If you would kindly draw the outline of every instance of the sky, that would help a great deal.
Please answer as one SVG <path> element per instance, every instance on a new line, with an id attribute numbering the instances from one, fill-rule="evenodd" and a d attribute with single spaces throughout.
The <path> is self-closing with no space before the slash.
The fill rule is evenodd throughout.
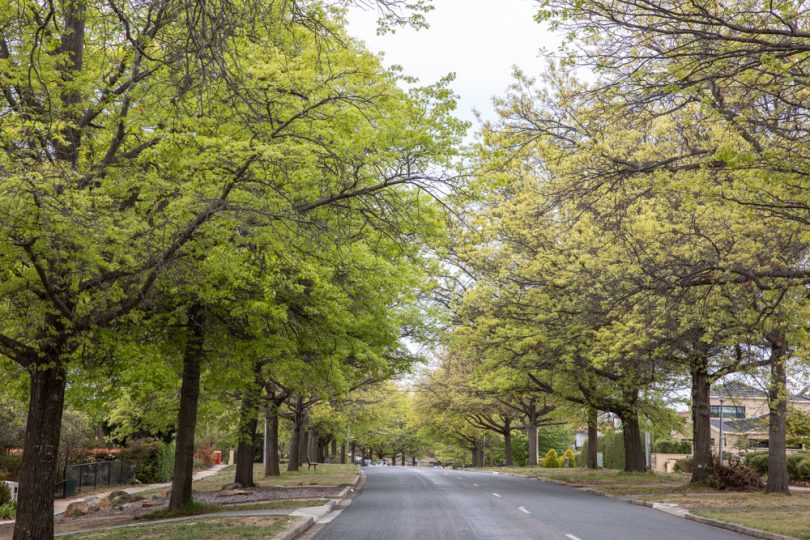
<path id="1" fill-rule="evenodd" d="M 418 77 L 421 83 L 432 83 L 451 72 L 457 75 L 452 87 L 459 96 L 457 116 L 478 125 L 473 110 L 479 111 L 484 119 L 494 119 L 491 97 L 501 95 L 510 84 L 512 68 L 516 65 L 529 74 L 539 74 L 546 63 L 539 54 L 541 48 L 554 50 L 561 39 L 533 20 L 536 3 L 526 0 L 433 0 L 434 10 L 426 15 L 430 28 L 417 31 L 408 28 L 400 29 L 394 34 L 376 35 L 376 12 L 353 9 L 349 14 L 349 33 L 364 41 L 370 51 L 384 54 L 384 65 L 402 65 L 405 74 Z"/>

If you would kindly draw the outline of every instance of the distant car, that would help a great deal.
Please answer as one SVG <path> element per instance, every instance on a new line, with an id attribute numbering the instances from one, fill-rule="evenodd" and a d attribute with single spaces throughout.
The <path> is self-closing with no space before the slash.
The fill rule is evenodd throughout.
<path id="1" fill-rule="evenodd" d="M 433 464 L 433 468 L 443 468 L 442 464 L 439 462 Z"/>
<path id="2" fill-rule="evenodd" d="M 377 466 L 386 466 L 387 464 L 387 462 L 385 460 L 379 459 L 376 463 Z"/>

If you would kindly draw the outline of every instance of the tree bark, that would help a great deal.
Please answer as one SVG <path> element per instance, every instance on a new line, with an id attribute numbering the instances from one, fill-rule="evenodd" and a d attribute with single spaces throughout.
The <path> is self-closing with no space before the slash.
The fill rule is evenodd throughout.
<path id="1" fill-rule="evenodd" d="M 511 429 L 507 429 L 503 432 L 504 444 L 504 461 L 506 466 L 512 466 L 513 464 L 512 440 L 511 433 Z"/>
<path id="2" fill-rule="evenodd" d="M 528 466 L 538 466 L 538 438 L 537 415 L 536 411 L 532 410 L 527 416 L 528 455 Z"/>
<path id="3" fill-rule="evenodd" d="M 587 468 L 592 469 L 596 469 L 598 465 L 598 412 L 595 408 L 588 411 L 588 443 L 587 464 Z"/>
<path id="4" fill-rule="evenodd" d="M 279 427 L 279 421 L 278 408 L 276 404 L 271 404 L 266 408 L 265 417 L 268 425 L 267 436 L 268 438 L 266 447 L 265 462 L 265 476 L 280 476 L 279 447 L 278 441 Z"/>
<path id="5" fill-rule="evenodd" d="M 347 459 L 346 452 L 346 444 L 342 444 L 340 448 L 340 463 L 342 464 L 346 464 L 346 457 Z"/>
<path id="6" fill-rule="evenodd" d="M 287 472 L 292 472 L 297 471 L 299 467 L 299 452 L 302 436 L 300 422 L 293 422 L 292 426 L 289 451 Z"/>
<path id="7" fill-rule="evenodd" d="M 254 445 L 255 437 L 258 421 L 255 400 L 248 395 L 242 400 L 242 405 L 240 417 L 240 430 L 236 458 L 236 465 L 235 482 L 240 484 L 243 487 L 252 487 L 255 485 L 253 475 L 255 450 Z"/>
<path id="8" fill-rule="evenodd" d="M 303 424 L 301 427 L 298 454 L 298 458 L 299 466 L 301 466 L 307 462 L 309 447 L 309 440 L 310 436 L 309 432 Z"/>
<path id="9" fill-rule="evenodd" d="M 31 379 L 28 413 L 23 458 L 20 472 L 16 519 L 13 538 L 17 540 L 36 540 L 53 538 L 53 505 L 59 444 L 66 383 L 66 373 L 58 354 L 53 354 L 50 362 L 44 365 L 34 364 L 28 369 Z"/>
<path id="10" fill-rule="evenodd" d="M 788 395 L 787 384 L 787 344 L 783 335 L 778 332 L 771 332 L 767 338 L 771 345 L 771 355 L 770 359 L 771 377 L 768 399 L 769 403 L 769 433 L 768 456 L 768 478 L 765 493 L 777 493 L 790 495 L 788 484 L 788 475 L 786 461 L 786 424 Z"/>
<path id="11" fill-rule="evenodd" d="M 693 465 L 691 483 L 705 483 L 708 479 L 712 464 L 711 437 L 710 410 L 710 383 L 707 371 L 707 359 L 703 356 L 692 359 L 691 372 L 691 380 L 692 384 L 691 393 L 692 400 L 691 409 L 693 428 Z"/>
<path id="12" fill-rule="evenodd" d="M 287 468 L 288 472 L 298 471 L 300 465 L 303 461 L 302 450 L 306 443 L 304 439 L 305 431 L 303 427 L 305 422 L 304 408 L 303 403 L 303 396 L 296 396 L 295 406 L 293 412 L 293 422 Z"/>
<path id="13" fill-rule="evenodd" d="M 404 453 L 401 456 L 401 466 L 405 466 L 406 464 L 406 457 Z"/>
<path id="14" fill-rule="evenodd" d="M 202 306 L 194 305 L 189 308 L 188 319 L 189 332 L 184 351 L 183 364 L 183 375 L 177 426 L 174 474 L 169 505 L 169 509 L 178 509 L 192 501 L 192 493 L 193 457 L 194 452 L 201 365 L 204 343 L 203 324 L 204 315 Z"/>
<path id="15" fill-rule="evenodd" d="M 624 411 L 621 417 L 622 422 L 623 436 L 625 455 L 625 472 L 644 472 L 646 469 L 645 465 L 644 450 L 641 441 L 641 435 L 637 411 L 634 410 Z"/>

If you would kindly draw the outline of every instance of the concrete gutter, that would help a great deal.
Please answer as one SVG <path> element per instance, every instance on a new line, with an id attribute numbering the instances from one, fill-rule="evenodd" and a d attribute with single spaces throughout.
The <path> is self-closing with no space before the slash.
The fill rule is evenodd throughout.
<path id="1" fill-rule="evenodd" d="M 739 525 L 732 523 L 696 515 L 681 507 L 676 504 L 649 502 L 612 495 L 593 488 L 583 487 L 553 479 L 537 477 L 540 481 L 568 487 L 584 492 L 654 509 L 676 517 L 727 530 L 766 540 L 801 540 L 794 537 L 773 533 Z"/>

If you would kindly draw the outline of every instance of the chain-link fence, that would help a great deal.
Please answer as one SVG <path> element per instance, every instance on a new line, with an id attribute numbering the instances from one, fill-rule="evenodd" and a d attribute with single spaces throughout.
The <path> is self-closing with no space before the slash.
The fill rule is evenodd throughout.
<path id="1" fill-rule="evenodd" d="M 65 475 L 63 480 L 57 483 L 55 496 L 60 497 L 68 497 L 84 491 L 93 490 L 102 487 L 129 484 L 135 477 L 135 463 L 130 461 L 101 461 L 98 462 L 68 465 L 65 469 Z"/>

